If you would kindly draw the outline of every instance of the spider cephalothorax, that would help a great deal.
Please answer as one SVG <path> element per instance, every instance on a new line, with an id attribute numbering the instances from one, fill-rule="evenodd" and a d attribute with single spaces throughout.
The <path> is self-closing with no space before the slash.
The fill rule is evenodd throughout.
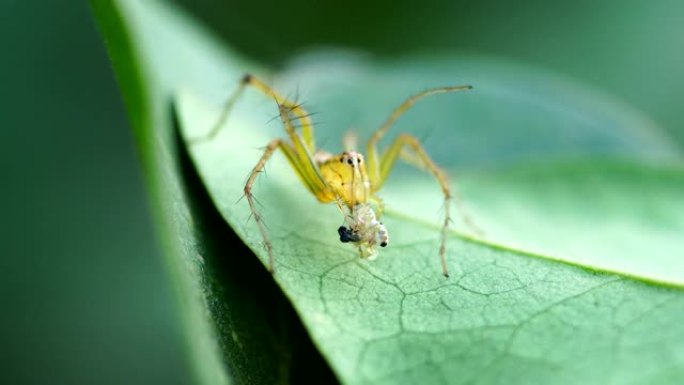
<path id="1" fill-rule="evenodd" d="M 377 144 L 398 118 L 419 99 L 434 94 L 470 90 L 471 86 L 460 86 L 433 88 L 417 94 L 405 100 L 370 138 L 366 146 L 366 157 L 355 150 L 356 144 L 354 140 L 345 140 L 346 150 L 336 155 L 316 149 L 311 118 L 300 105 L 283 97 L 270 87 L 253 76 L 245 75 L 236 91 L 229 100 L 217 124 L 205 139 L 211 139 L 219 130 L 232 107 L 246 86 L 253 86 L 277 102 L 280 118 L 289 139 L 275 139 L 269 142 L 261 158 L 254 167 L 243 190 L 253 216 L 257 223 L 269 256 L 269 270 L 274 268 L 273 250 L 261 217 L 258 212 L 251 192 L 255 179 L 276 150 L 281 150 L 304 185 L 321 203 L 335 202 L 343 213 L 345 225 L 338 228 L 340 242 L 356 244 L 362 257 L 372 259 L 377 255 L 376 246 L 386 247 L 390 239 L 387 230 L 378 218 L 383 214 L 380 206 L 376 212 L 371 202 L 381 202 L 376 194 L 383 185 L 400 154 L 407 154 L 413 163 L 433 174 L 443 192 L 445 217 L 443 222 L 439 252 L 443 275 L 448 276 L 445 253 L 446 249 L 447 229 L 450 219 L 451 188 L 446 175 L 429 157 L 415 137 L 402 133 L 382 152 L 377 151 Z"/>

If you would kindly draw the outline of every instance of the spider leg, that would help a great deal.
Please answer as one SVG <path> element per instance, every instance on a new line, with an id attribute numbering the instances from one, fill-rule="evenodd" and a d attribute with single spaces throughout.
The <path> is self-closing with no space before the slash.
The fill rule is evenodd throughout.
<path id="1" fill-rule="evenodd" d="M 320 202 L 330 202 L 335 198 L 322 176 L 313 155 L 315 151 L 313 129 L 309 115 L 297 104 L 284 98 L 274 90 L 263 82 L 252 75 L 246 74 L 242 80 L 242 85 L 251 85 L 268 96 L 273 97 L 277 103 L 282 124 L 291 141 L 290 153 L 286 154 L 291 164 L 295 169 L 301 180 L 309 190 Z M 292 120 L 298 120 L 302 129 L 301 136 L 296 130 Z"/>
<path id="2" fill-rule="evenodd" d="M 294 147 L 282 139 L 275 139 L 268 143 L 261 157 L 250 173 L 244 188 L 244 195 L 247 199 L 251 214 L 257 224 L 269 257 L 268 270 L 273 273 L 274 271 L 274 265 L 273 248 L 268 236 L 267 230 L 262 217 L 258 210 L 257 201 L 252 193 L 252 189 L 258 175 L 263 171 L 266 164 L 276 150 L 280 149 L 288 160 L 294 171 L 306 187 L 317 197 L 324 194 L 324 190 L 318 190 L 318 181 L 311 179 L 306 169 L 301 163 Z M 323 187 L 326 191 L 328 187 Z"/>
<path id="3" fill-rule="evenodd" d="M 463 204 L 463 201 L 458 189 L 453 183 L 451 183 L 453 200 L 459 215 L 464 224 L 475 234 L 484 237 L 485 235 L 484 231 L 479 227 L 465 208 Z M 400 150 L 399 157 L 407 163 L 423 171 L 430 172 L 421 159 L 415 152 L 409 151 L 408 152 L 406 146 Z"/>
<path id="4" fill-rule="evenodd" d="M 343 147 L 345 151 L 352 151 L 356 152 L 357 150 L 358 138 L 357 134 L 353 131 L 350 131 L 346 132 L 342 139 L 343 143 Z"/>
<path id="5" fill-rule="evenodd" d="M 330 202 L 337 198 L 329 188 L 325 180 L 322 176 L 318 165 L 305 143 L 303 138 L 295 131 L 290 115 L 291 111 L 287 106 L 279 103 L 279 112 L 281 120 L 287 133 L 292 141 L 291 153 L 288 158 L 302 181 L 313 195 L 321 202 Z"/>
<path id="6" fill-rule="evenodd" d="M 274 266 L 273 248 L 268 236 L 263 220 L 257 209 L 253 195 L 251 191 L 256 178 L 264 168 L 266 163 L 277 149 L 281 150 L 297 175 L 308 190 L 321 202 L 330 202 L 337 198 L 331 190 L 321 175 L 319 167 L 310 152 L 303 139 L 295 130 L 291 119 L 292 109 L 284 104 L 278 103 L 280 117 L 286 131 L 292 142 L 288 143 L 281 139 L 272 140 L 267 146 L 262 156 L 251 172 L 244 189 L 244 193 L 247 198 L 251 213 L 257 223 L 269 256 L 269 271 L 273 272 Z"/>
<path id="7" fill-rule="evenodd" d="M 212 140 L 224 125 L 233 107 L 237 101 L 244 91 L 247 84 L 243 78 L 237 87 L 229 97 L 220 113 L 219 117 L 214 125 L 211 129 L 206 135 L 196 138 L 190 140 L 191 143 L 198 143 Z"/>
<path id="8" fill-rule="evenodd" d="M 313 131 L 313 125 L 309 114 L 298 104 L 282 96 L 264 82 L 250 74 L 245 74 L 240 81 L 238 86 L 229 97 L 222 110 L 217 121 L 207 135 L 192 140 L 194 143 L 206 141 L 213 139 L 225 123 L 233 107 L 248 85 L 255 88 L 270 97 L 274 98 L 278 104 L 285 107 L 294 117 L 299 123 L 302 130 L 302 140 L 309 152 L 315 153 L 315 143 Z"/>
<path id="9" fill-rule="evenodd" d="M 408 158 L 420 164 L 435 176 L 442 189 L 445 199 L 445 218 L 442 230 L 442 239 L 440 249 L 440 258 L 444 275 L 448 277 L 448 270 L 445 257 L 447 230 L 450 221 L 449 210 L 449 205 L 452 195 L 446 174 L 438 167 L 434 163 L 423 149 L 418 140 L 414 137 L 406 134 L 400 135 L 388 149 L 383 153 L 381 159 L 378 153 L 377 144 L 398 119 L 418 101 L 427 96 L 443 93 L 465 91 L 473 88 L 469 84 L 459 86 L 453 86 L 433 88 L 411 96 L 395 109 L 383 124 L 376 130 L 367 143 L 367 167 L 372 191 L 376 192 L 382 186 L 401 151 L 404 146 L 410 147 L 416 156 Z"/>
<path id="10" fill-rule="evenodd" d="M 445 214 L 441 232 L 441 242 L 439 252 L 442 269 L 445 277 L 449 277 L 448 268 L 445 257 L 448 226 L 451 220 L 450 213 L 450 202 L 453 197 L 448 178 L 446 173 L 434 163 L 424 150 L 417 138 L 407 134 L 400 134 L 383 154 L 380 163 L 378 178 L 372 182 L 375 192 L 383 185 L 402 150 L 406 147 L 410 148 L 423 167 L 433 174 L 441 188 L 444 198 L 444 208 Z"/>
<path id="11" fill-rule="evenodd" d="M 379 181 L 380 177 L 380 160 L 378 156 L 377 144 L 380 140 L 399 118 L 403 114 L 413 106 L 416 102 L 425 97 L 436 94 L 463 91 L 472 89 L 471 85 L 462 85 L 460 86 L 452 86 L 435 88 L 429 89 L 414 95 L 405 100 L 402 104 L 395 109 L 384 123 L 376 130 L 367 143 L 367 160 L 368 170 L 371 180 Z"/>
<path id="12" fill-rule="evenodd" d="M 267 231 L 261 215 L 257 209 L 256 201 L 251 191 L 257 176 L 264 168 L 266 163 L 277 149 L 280 148 L 286 153 L 291 149 L 284 150 L 288 147 L 282 139 L 275 139 L 268 143 L 262 156 L 252 170 L 244 187 L 244 195 L 247 199 L 251 213 L 251 217 L 253 217 L 258 226 L 260 232 L 264 242 L 264 246 L 267 251 L 269 259 L 268 270 L 273 273 L 274 269 L 274 262 L 272 245 L 268 237 Z"/>
<path id="13" fill-rule="evenodd" d="M 376 214 L 377 218 L 381 218 L 384 213 L 385 209 L 385 205 L 383 200 L 378 196 L 374 193 L 368 198 L 375 204 L 376 208 Z"/>
<path id="14" fill-rule="evenodd" d="M 242 80 L 242 84 L 248 85 L 252 86 L 271 98 L 275 99 L 279 106 L 284 107 L 287 112 L 294 116 L 290 120 L 296 120 L 302 131 L 301 140 L 310 153 L 315 153 L 315 141 L 312 121 L 309 113 L 301 107 L 301 104 L 295 102 L 287 99 L 265 83 L 251 74 L 245 74 Z M 294 129 L 294 125 L 290 122 L 290 126 Z"/>

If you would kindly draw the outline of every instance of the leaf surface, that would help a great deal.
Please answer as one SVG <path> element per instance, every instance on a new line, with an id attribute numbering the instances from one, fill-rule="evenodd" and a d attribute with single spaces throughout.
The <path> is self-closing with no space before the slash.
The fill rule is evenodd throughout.
<path id="1" fill-rule="evenodd" d="M 681 293 L 682 261 L 676 256 L 683 244 L 676 234 L 682 230 L 682 203 L 675 198 L 684 192 L 684 171 L 654 164 L 660 153 L 656 140 L 652 152 L 643 150 L 643 131 L 631 139 L 619 125 L 600 134 L 588 128 L 575 144 L 555 143 L 555 151 L 539 146 L 546 162 L 536 163 L 513 151 L 507 156 L 523 161 L 518 167 L 502 166 L 503 160 L 491 163 L 486 170 L 465 172 L 461 180 L 466 201 L 487 230 L 493 230 L 485 242 L 454 234 L 449 241 L 448 263 L 459 271 L 446 281 L 441 277 L 437 255 L 440 196 L 432 180 L 401 166 L 383 192 L 390 210 L 385 220 L 393 241 L 374 262 L 360 260 L 353 249 L 338 242 L 335 232 L 342 220 L 335 207 L 318 204 L 299 183 L 282 155 L 276 155 L 255 188 L 276 252 L 276 279 L 295 306 L 311 335 L 344 383 L 495 383 L 505 378 L 507 383 L 666 383 L 681 379 L 683 352 L 678 342 L 684 335 L 684 328 L 674 321 L 684 313 Z M 258 95 L 250 95 L 230 114 L 230 121 L 213 141 L 189 145 L 196 165 L 221 214 L 265 262 L 262 241 L 245 203 L 238 201 L 247 175 L 261 154 L 258 144 L 267 143 L 272 128 L 257 128 L 268 120 Z M 191 92 L 183 92 L 178 102 L 185 138 L 201 137 L 219 114 Z M 578 154 L 598 149 L 621 160 L 576 160 Z M 444 153 L 445 164 L 459 165 L 458 152 Z M 631 239 L 615 251 L 602 242 L 601 234 L 611 243 Z M 575 123 L 592 124 L 592 116 L 584 116 Z M 545 251 L 544 255 L 526 253 L 526 247 Z M 453 112 L 430 109 L 432 116 Z M 596 270 L 613 270 L 619 274 L 600 273 Z M 549 227 L 550 220 L 564 220 Z"/>

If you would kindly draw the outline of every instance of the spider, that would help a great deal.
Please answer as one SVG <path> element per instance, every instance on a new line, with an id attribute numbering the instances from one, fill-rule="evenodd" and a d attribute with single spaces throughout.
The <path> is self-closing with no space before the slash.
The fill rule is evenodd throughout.
<path id="1" fill-rule="evenodd" d="M 444 199 L 444 216 L 442 224 L 439 254 L 443 275 L 448 278 L 449 272 L 445 257 L 448 226 L 450 222 L 450 202 L 457 197 L 453 193 L 446 173 L 433 162 L 416 137 L 402 133 L 382 153 L 377 150 L 378 143 L 401 115 L 422 98 L 436 94 L 471 90 L 472 86 L 466 85 L 432 88 L 411 96 L 395 109 L 383 124 L 373 133 L 366 145 L 366 157 L 356 150 L 356 137 L 348 134 L 344 139 L 345 152 L 334 154 L 316 149 L 313 124 L 309 114 L 298 104 L 282 96 L 275 90 L 251 74 L 246 74 L 242 78 L 239 85 L 228 100 L 215 126 L 202 140 L 212 139 L 223 125 L 232 107 L 246 88 L 250 86 L 275 100 L 278 106 L 280 119 L 289 139 L 276 138 L 268 143 L 263 154 L 250 173 L 244 188 L 244 193 L 253 218 L 257 224 L 269 257 L 268 271 L 274 272 L 273 248 L 262 218 L 257 209 L 252 189 L 257 177 L 273 154 L 278 150 L 282 152 L 305 187 L 321 203 L 335 202 L 344 215 L 345 225 L 338 227 L 340 242 L 356 244 L 362 258 L 374 259 L 377 254 L 376 246 L 386 247 L 390 241 L 387 229 L 379 220 L 384 210 L 384 206 L 377 193 L 386 181 L 397 159 L 401 156 L 418 167 L 428 171 L 434 176 L 442 191 Z M 478 229 L 461 208 L 460 211 L 464 222 L 479 234 Z"/>

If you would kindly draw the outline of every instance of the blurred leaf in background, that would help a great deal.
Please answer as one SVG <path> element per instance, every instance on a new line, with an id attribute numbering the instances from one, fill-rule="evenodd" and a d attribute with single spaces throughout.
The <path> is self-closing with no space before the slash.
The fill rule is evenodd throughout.
<path id="1" fill-rule="evenodd" d="M 107 55 L 87 4 L 76 2 L 41 2 L 1 1 L 0 6 L 0 39 L 3 49 L 0 62 L 0 117 L 0 156 L 2 211 L 0 226 L 0 295 L 2 306 L 0 321 L 0 384 L 182 384 L 190 381 L 175 298 L 150 219 L 149 206 L 131 133 Z"/>
<path id="2" fill-rule="evenodd" d="M 567 74 L 625 100 L 644 112 L 673 135 L 680 144 L 684 142 L 684 128 L 679 111 L 684 99 L 684 54 L 682 47 L 684 3 L 674 0 L 651 2 L 641 0 L 569 1 L 559 3 L 540 0 L 508 1 L 503 0 L 473 1 L 438 0 L 422 3 L 408 0 L 367 2 L 357 0 L 319 4 L 304 0 L 283 1 L 177 0 L 191 13 L 196 15 L 235 47 L 252 56 L 270 63 L 283 63 L 290 57 L 312 47 L 343 46 L 362 49 L 383 56 L 414 52 L 466 52 L 509 57 Z"/>

